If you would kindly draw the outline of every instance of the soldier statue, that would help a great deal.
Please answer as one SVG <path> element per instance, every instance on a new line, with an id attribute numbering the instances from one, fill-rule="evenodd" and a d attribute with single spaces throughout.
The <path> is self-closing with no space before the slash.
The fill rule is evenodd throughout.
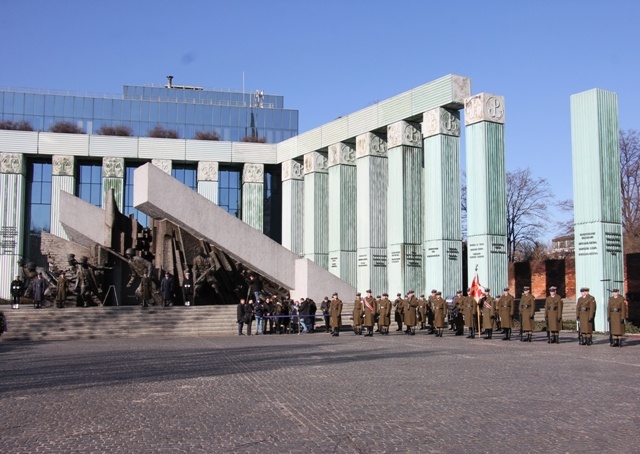
<path id="1" fill-rule="evenodd" d="M 532 335 L 534 328 L 535 304 L 535 300 L 533 296 L 530 292 L 530 287 L 526 286 L 523 289 L 523 294 L 520 299 L 519 310 L 521 321 L 521 327 L 523 334 L 520 340 L 526 342 L 532 342 Z"/>
<path id="2" fill-rule="evenodd" d="M 628 315 L 627 312 L 627 303 L 624 297 L 620 295 L 619 289 L 615 288 L 612 290 L 613 294 L 608 300 L 607 318 L 609 323 L 610 333 L 610 345 L 620 347 L 622 346 L 622 337 L 625 331 L 625 327 L 624 322 Z"/>
<path id="3" fill-rule="evenodd" d="M 580 345 L 592 345 L 593 324 L 596 311 L 596 302 L 594 297 L 589 294 L 589 287 L 583 287 L 580 289 L 581 297 L 577 299 L 576 308 L 576 318 L 579 323 L 579 341 Z"/>
<path id="4" fill-rule="evenodd" d="M 550 296 L 547 297 L 545 303 L 545 320 L 547 325 L 548 339 L 548 343 L 559 343 L 559 331 L 561 330 L 562 326 L 563 301 L 561 297 L 557 295 L 557 288 L 553 286 L 549 288 Z"/>

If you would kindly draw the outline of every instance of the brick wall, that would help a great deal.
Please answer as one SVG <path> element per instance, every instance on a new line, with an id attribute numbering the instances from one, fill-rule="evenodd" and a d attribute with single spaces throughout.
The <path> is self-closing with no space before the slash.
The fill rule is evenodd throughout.
<path id="1" fill-rule="evenodd" d="M 65 240 L 54 235 L 43 231 L 41 238 L 41 252 L 48 257 L 49 269 L 55 273 L 59 270 L 65 270 L 69 269 L 67 257 L 69 253 L 74 253 L 77 259 L 83 256 L 91 257 L 90 250 L 87 248 L 75 243 Z"/>

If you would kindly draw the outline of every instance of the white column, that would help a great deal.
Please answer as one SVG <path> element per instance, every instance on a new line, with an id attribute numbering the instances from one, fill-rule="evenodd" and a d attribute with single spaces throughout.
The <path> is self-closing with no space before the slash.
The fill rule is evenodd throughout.
<path id="1" fill-rule="evenodd" d="M 248 163 L 243 166 L 242 189 L 242 220 L 253 227 L 258 231 L 263 232 L 264 216 L 264 164 L 256 164 Z"/>
<path id="2" fill-rule="evenodd" d="M 295 160 L 282 161 L 282 245 L 291 251 L 301 256 L 304 254 L 303 242 L 303 202 L 304 196 L 303 165 Z"/>
<path id="3" fill-rule="evenodd" d="M 209 162 L 201 161 L 198 162 L 197 177 L 197 192 L 212 202 L 218 204 L 219 180 L 218 174 L 219 168 L 218 162 Z"/>
<path id="4" fill-rule="evenodd" d="M 73 156 L 66 156 L 54 155 L 52 159 L 52 168 L 51 213 L 51 233 L 68 241 L 68 237 L 59 221 L 60 217 L 60 191 L 64 191 L 70 194 L 75 194 L 75 190 L 76 182 L 74 174 L 75 166 L 75 160 Z"/>
<path id="5" fill-rule="evenodd" d="M 311 152 L 304 155 L 304 222 L 303 226 L 304 246 L 304 256 L 324 268 L 328 270 L 328 184 L 327 155 L 317 152 Z"/>

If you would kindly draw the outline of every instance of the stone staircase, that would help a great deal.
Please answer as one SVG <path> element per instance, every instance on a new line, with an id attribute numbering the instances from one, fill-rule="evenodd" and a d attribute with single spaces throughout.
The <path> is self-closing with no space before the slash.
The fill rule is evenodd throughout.
<path id="1" fill-rule="evenodd" d="M 0 306 L 6 317 L 8 330 L 2 335 L 1 340 L 28 340 L 33 341 L 87 339 L 98 339 L 152 336 L 201 336 L 232 335 L 237 333 L 236 314 L 236 306 L 180 306 L 163 308 L 154 306 L 144 309 L 139 306 L 112 306 L 83 308 L 69 307 L 63 309 L 47 307 L 35 310 L 31 305 L 22 304 L 18 310 L 14 310 L 7 306 Z"/>

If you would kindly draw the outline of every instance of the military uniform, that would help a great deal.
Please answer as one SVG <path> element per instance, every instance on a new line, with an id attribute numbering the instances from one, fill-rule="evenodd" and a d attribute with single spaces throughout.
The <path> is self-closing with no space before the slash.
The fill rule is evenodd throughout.
<path id="1" fill-rule="evenodd" d="M 619 293 L 619 289 L 613 289 L 614 295 L 610 297 L 608 302 L 607 317 L 609 323 L 611 338 L 610 345 L 621 347 L 621 338 L 624 334 L 625 330 L 624 321 L 627 317 L 626 302 L 624 298 Z"/>
<path id="2" fill-rule="evenodd" d="M 330 318 L 330 322 L 332 330 L 332 336 L 339 336 L 339 332 L 342 324 L 341 321 L 341 315 L 343 307 L 342 301 L 338 298 L 338 294 L 334 293 L 332 296 L 332 300 L 329 309 Z"/>
<path id="3" fill-rule="evenodd" d="M 545 303 L 545 320 L 547 324 L 548 338 L 548 343 L 559 343 L 559 332 L 562 327 L 562 323 L 563 301 L 561 297 L 556 294 L 556 287 L 550 287 L 550 296 L 547 297 Z"/>
<path id="4" fill-rule="evenodd" d="M 454 298 L 452 303 L 451 318 L 451 326 L 450 330 L 454 330 L 455 335 L 462 335 L 464 331 L 464 322 L 463 317 L 462 310 L 464 303 L 464 298 L 460 289 Z"/>
<path id="5" fill-rule="evenodd" d="M 418 300 L 418 306 L 417 313 L 418 321 L 420 325 L 420 330 L 426 329 L 427 313 L 427 307 L 428 303 L 423 293 Z"/>
<path id="6" fill-rule="evenodd" d="M 482 327 L 485 333 L 485 339 L 492 339 L 493 325 L 495 320 L 496 304 L 494 299 L 489 293 L 489 289 L 485 289 L 485 294 L 480 301 L 480 305 L 482 317 Z"/>
<path id="7" fill-rule="evenodd" d="M 504 287 L 504 293 L 499 299 L 497 304 L 499 316 L 501 320 L 501 326 L 505 335 L 504 334 L 503 340 L 510 340 L 511 336 L 512 318 L 514 313 L 515 305 L 513 296 L 508 293 L 509 289 Z"/>
<path id="8" fill-rule="evenodd" d="M 392 304 L 388 297 L 388 293 L 383 293 L 383 294 L 378 307 L 378 312 L 379 316 L 378 323 L 380 327 L 382 334 L 387 335 L 389 334 L 389 328 L 391 321 L 390 314 L 391 316 L 391 308 Z"/>
<path id="9" fill-rule="evenodd" d="M 465 327 L 467 327 L 469 331 L 467 338 L 475 338 L 475 332 L 477 313 L 477 302 L 473 296 L 468 295 L 464 300 L 463 305 L 463 312 Z M 470 289 L 467 290 L 470 292 Z"/>
<path id="10" fill-rule="evenodd" d="M 428 300 L 426 306 L 426 315 L 428 326 L 428 334 L 435 334 L 434 327 L 434 303 L 437 296 L 437 290 L 431 290 L 431 294 Z"/>
<path id="11" fill-rule="evenodd" d="M 417 313 L 418 301 L 414 294 L 412 289 L 404 301 L 404 322 L 407 327 L 406 334 L 415 335 L 415 327 L 417 323 Z"/>
<path id="12" fill-rule="evenodd" d="M 360 293 L 357 292 L 353 307 L 353 328 L 354 334 L 358 335 L 362 334 L 362 327 L 364 311 L 364 305 Z"/>
<path id="13" fill-rule="evenodd" d="M 592 341 L 593 323 L 596 311 L 596 302 L 594 297 L 589 294 L 589 289 L 585 287 L 581 288 L 582 296 L 577 300 L 576 309 L 576 318 L 579 322 L 579 340 L 581 345 L 592 345 Z"/>
<path id="14" fill-rule="evenodd" d="M 404 320 L 404 302 L 402 298 L 400 293 L 398 293 L 396 298 L 393 303 L 394 311 L 394 318 L 399 328 L 395 331 L 402 331 Z"/>
<path id="15" fill-rule="evenodd" d="M 366 337 L 373 337 L 373 327 L 375 323 L 376 319 L 377 309 L 377 302 L 375 298 L 371 295 L 371 290 L 367 290 L 367 296 L 363 299 L 364 317 L 364 325 L 367 329 Z"/>
<path id="16" fill-rule="evenodd" d="M 521 321 L 521 329 L 526 336 L 521 337 L 521 341 L 525 341 L 532 342 L 532 333 L 534 329 L 535 300 L 535 298 L 531 295 L 529 287 L 524 287 L 524 293 L 521 297 L 519 306 L 519 310 Z"/>
<path id="17" fill-rule="evenodd" d="M 441 292 L 437 292 L 436 297 L 433 303 L 434 322 L 435 332 L 436 337 L 442 337 L 443 333 L 443 329 L 445 325 L 445 315 L 447 311 L 447 305 L 446 300 L 442 299 Z"/>

